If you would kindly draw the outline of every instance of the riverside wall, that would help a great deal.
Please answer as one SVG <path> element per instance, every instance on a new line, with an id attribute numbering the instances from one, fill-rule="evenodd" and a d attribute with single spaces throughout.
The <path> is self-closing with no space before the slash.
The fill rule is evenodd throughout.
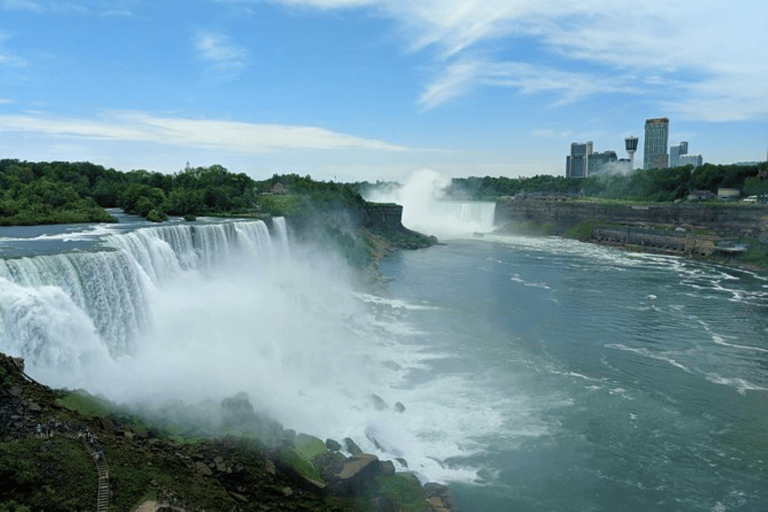
<path id="1" fill-rule="evenodd" d="M 532 222 L 539 225 L 551 224 L 564 230 L 586 221 L 601 221 L 593 230 L 592 240 L 597 242 L 638 245 L 663 252 L 705 255 L 710 254 L 718 242 L 725 238 L 749 237 L 768 244 L 768 207 L 763 205 L 720 204 L 610 205 L 587 203 L 522 199 L 498 203 L 496 210 L 496 224 L 506 224 L 512 222 Z M 706 231 L 707 235 L 697 234 Z"/>

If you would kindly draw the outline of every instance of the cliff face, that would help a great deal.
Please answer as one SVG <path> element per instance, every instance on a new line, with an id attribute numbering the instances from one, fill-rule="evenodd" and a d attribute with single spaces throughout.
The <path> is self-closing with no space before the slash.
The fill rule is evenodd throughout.
<path id="1" fill-rule="evenodd" d="M 538 224 L 550 223 L 567 228 L 585 221 L 595 220 L 607 223 L 628 226 L 651 226 L 705 230 L 731 236 L 740 236 L 758 239 L 762 242 L 768 242 L 768 207 L 760 205 L 675 204 L 659 205 L 605 205 L 589 203 L 575 203 L 529 200 L 514 200 L 497 205 L 496 218 L 498 223 L 519 222 L 534 222 Z"/>

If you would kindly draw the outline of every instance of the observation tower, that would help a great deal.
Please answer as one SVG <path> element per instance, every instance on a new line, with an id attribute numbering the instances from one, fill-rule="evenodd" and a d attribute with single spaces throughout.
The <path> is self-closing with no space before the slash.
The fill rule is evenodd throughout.
<path id="1" fill-rule="evenodd" d="M 630 162 L 630 171 L 634 169 L 634 155 L 637 149 L 638 145 L 638 137 L 632 136 L 628 136 L 630 137 L 625 138 L 625 148 L 628 154 Z"/>

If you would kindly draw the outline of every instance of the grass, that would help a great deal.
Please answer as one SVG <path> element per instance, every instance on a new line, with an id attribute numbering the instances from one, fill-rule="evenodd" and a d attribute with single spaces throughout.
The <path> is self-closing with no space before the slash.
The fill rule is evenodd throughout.
<path id="1" fill-rule="evenodd" d="M 6 506 L 0 505 L 0 510 L 24 510 L 25 505 L 30 510 L 52 510 L 69 511 L 94 510 L 96 501 L 97 479 L 96 467 L 86 452 L 81 442 L 63 438 L 41 439 L 30 438 L 22 440 L 0 443 L 0 495 L 0 502 Z M 14 501 L 18 506 L 11 506 Z"/>
<path id="2" fill-rule="evenodd" d="M 63 397 L 56 400 L 57 403 L 71 410 L 79 412 L 86 416 L 106 416 L 112 412 L 112 406 L 107 400 L 91 395 L 86 390 L 76 390 L 71 392 Z"/>

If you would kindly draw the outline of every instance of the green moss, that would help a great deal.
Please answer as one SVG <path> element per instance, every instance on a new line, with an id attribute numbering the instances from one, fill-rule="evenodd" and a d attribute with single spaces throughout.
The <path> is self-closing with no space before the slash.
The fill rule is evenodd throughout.
<path id="1" fill-rule="evenodd" d="M 375 479 L 376 494 L 394 502 L 398 504 L 398 510 L 402 512 L 425 512 L 429 509 L 429 505 L 425 491 L 416 477 L 412 475 L 403 473 L 399 473 L 394 475 L 388 476 L 379 475 Z"/>
<path id="2" fill-rule="evenodd" d="M 582 222 L 575 226 L 567 229 L 564 234 L 565 237 L 581 241 L 585 241 L 589 240 L 592 236 L 595 222 L 587 220 Z"/>
<path id="3" fill-rule="evenodd" d="M 76 390 L 63 397 L 56 400 L 58 404 L 87 416 L 107 416 L 111 411 L 111 405 L 107 400 L 91 395 L 86 390 Z"/>
<path id="4" fill-rule="evenodd" d="M 740 264 L 748 265 L 765 269 L 768 269 L 768 244 L 764 244 L 754 239 L 750 239 L 748 240 L 743 240 L 744 243 L 748 243 L 749 247 L 746 253 L 733 259 Z"/>
<path id="5" fill-rule="evenodd" d="M 312 461 L 317 456 L 326 452 L 327 450 L 325 443 L 318 438 L 307 434 L 298 434 L 293 441 L 293 445 L 296 452 L 303 458 L 308 461 Z"/>
<path id="6" fill-rule="evenodd" d="M 307 480 L 316 482 L 321 485 L 325 485 L 325 480 L 309 462 L 296 451 L 292 449 L 282 449 L 278 451 L 278 462 L 294 471 L 298 475 L 306 479 Z"/>

